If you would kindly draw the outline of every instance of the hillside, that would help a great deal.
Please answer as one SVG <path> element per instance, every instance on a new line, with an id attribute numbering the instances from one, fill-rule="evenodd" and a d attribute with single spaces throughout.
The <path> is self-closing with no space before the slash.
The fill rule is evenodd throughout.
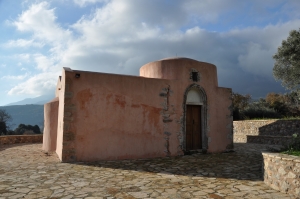
<path id="1" fill-rule="evenodd" d="M 43 95 L 38 97 L 32 98 L 27 98 L 20 101 L 15 102 L 5 105 L 6 106 L 18 105 L 37 104 L 42 105 L 48 102 L 55 97 L 54 96 L 53 94 L 50 95 Z"/>
<path id="2" fill-rule="evenodd" d="M 11 115 L 12 119 L 12 120 L 9 124 L 12 129 L 14 129 L 20 124 L 33 125 L 37 125 L 42 129 L 44 121 L 44 107 L 45 106 L 41 105 L 27 104 L 29 105 L 20 105 L 4 106 L 0 106 L 0 109 L 4 109 L 5 110 Z"/>

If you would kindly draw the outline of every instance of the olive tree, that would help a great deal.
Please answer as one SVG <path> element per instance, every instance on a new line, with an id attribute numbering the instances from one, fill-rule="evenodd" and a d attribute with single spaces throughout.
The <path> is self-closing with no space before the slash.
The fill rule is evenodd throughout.
<path id="1" fill-rule="evenodd" d="M 11 120 L 11 116 L 5 111 L 6 110 L 0 109 L 0 135 L 3 134 L 7 134 L 8 130 L 7 123 L 8 122 Z"/>
<path id="2" fill-rule="evenodd" d="M 275 62 L 273 70 L 273 74 L 276 80 L 281 80 L 284 87 L 290 90 L 299 90 L 300 86 L 300 27 L 299 30 L 294 30 L 290 31 L 288 38 L 285 40 L 283 40 L 281 46 L 278 47 L 278 50 L 276 54 L 274 54 L 273 58 Z"/>
<path id="3" fill-rule="evenodd" d="M 39 126 L 37 125 L 32 126 L 32 125 L 19 124 L 19 125 L 14 131 L 15 134 L 18 135 L 22 135 L 27 131 L 31 131 L 36 134 L 41 134 L 41 132 Z"/>
<path id="4" fill-rule="evenodd" d="M 233 120 L 237 120 L 244 119 L 244 115 L 242 113 L 249 104 L 251 100 L 251 96 L 249 94 L 245 95 L 243 95 L 238 93 L 234 93 L 233 91 L 232 96 L 233 114 Z"/>

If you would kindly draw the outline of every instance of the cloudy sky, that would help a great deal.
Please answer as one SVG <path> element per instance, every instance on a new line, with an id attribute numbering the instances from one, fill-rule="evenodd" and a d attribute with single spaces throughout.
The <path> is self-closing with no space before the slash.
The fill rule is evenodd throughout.
<path id="1" fill-rule="evenodd" d="M 53 0 L 49 1 L 29 0 L 0 0 L 0 106 L 26 98 L 49 94 L 53 94 L 57 79 L 61 72 L 63 67 L 69 67 L 73 69 L 111 73 L 138 75 L 139 68 L 146 63 L 168 57 L 186 57 L 215 64 L 218 69 L 219 86 L 233 88 L 234 93 L 251 94 L 253 98 L 265 97 L 267 92 L 286 92 L 279 82 L 274 81 L 272 70 L 274 62 L 272 56 L 277 50 L 283 39 L 287 38 L 289 31 L 300 27 L 300 0 L 294 0 L 163 0 Z"/>

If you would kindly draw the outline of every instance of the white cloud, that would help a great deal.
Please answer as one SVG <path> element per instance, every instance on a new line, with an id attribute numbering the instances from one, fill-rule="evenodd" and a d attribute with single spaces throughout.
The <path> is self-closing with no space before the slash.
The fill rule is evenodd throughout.
<path id="1" fill-rule="evenodd" d="M 199 27 L 194 27 L 190 29 L 187 29 L 186 31 L 187 36 L 188 35 L 199 34 L 201 30 Z"/>
<path id="2" fill-rule="evenodd" d="M 24 75 L 12 76 L 10 75 L 4 76 L 0 79 L 9 80 L 23 80 L 31 74 L 29 73 L 25 73 Z"/>
<path id="3" fill-rule="evenodd" d="M 167 57 L 184 56 L 216 64 L 220 72 L 219 76 L 225 82 L 230 86 L 236 84 L 236 79 L 228 76 L 237 75 L 245 72 L 258 77 L 271 77 L 273 64 L 272 55 L 276 50 L 281 41 L 287 37 L 289 30 L 299 26 L 300 20 L 294 18 L 288 22 L 282 22 L 261 28 L 255 27 L 239 28 L 225 32 L 212 32 L 204 29 L 199 22 L 208 23 L 214 23 L 221 19 L 224 13 L 239 12 L 239 6 L 247 6 L 244 2 L 238 0 L 220 1 L 205 0 L 201 1 L 195 0 L 185 1 L 175 0 L 171 2 L 156 0 L 147 1 L 117 0 L 106 1 L 102 0 L 73 0 L 76 4 L 82 7 L 98 2 L 104 3 L 97 7 L 93 7 L 92 11 L 67 28 L 61 27 L 57 19 L 55 11 L 46 1 L 34 4 L 21 14 L 14 23 L 19 31 L 32 33 L 30 41 L 25 39 L 12 40 L 8 42 L 19 47 L 31 46 L 42 44 L 46 47 L 50 46 L 48 53 L 22 54 L 17 55 L 22 61 L 33 61 L 38 74 L 34 75 L 11 89 L 8 94 L 43 94 L 54 91 L 55 84 L 62 67 L 70 67 L 74 69 L 138 75 L 138 68 L 148 62 Z M 258 2 L 254 14 L 264 7 Z M 259 20 L 260 15 L 254 15 L 255 19 Z M 241 80 L 247 81 L 248 76 Z M 278 5 L 278 0 L 274 4 Z"/>
<path id="4" fill-rule="evenodd" d="M 153 15 L 153 11 L 155 8 L 161 11 L 167 8 L 168 5 L 155 6 L 155 1 L 151 2 L 147 2 L 145 6 L 135 2 L 127 0 L 115 0 L 96 10 L 90 16 L 86 16 L 82 18 L 76 23 L 72 27 L 82 35 L 70 45 L 62 55 L 60 66 L 71 66 L 76 69 L 81 69 L 120 73 L 132 73 L 137 74 L 138 68 L 149 61 L 152 56 L 154 60 L 169 56 L 189 56 L 201 60 L 221 64 L 217 67 L 228 67 L 223 64 L 227 63 L 233 70 L 234 66 L 240 67 L 244 70 L 257 75 L 271 77 L 273 64 L 271 56 L 276 50 L 282 39 L 287 36 L 288 32 L 293 26 L 299 22 L 297 19 L 291 22 L 275 25 L 270 25 L 264 28 L 255 28 L 237 29 L 224 33 L 210 32 L 200 28 L 199 26 L 193 26 L 184 32 L 180 29 L 187 22 L 190 15 L 202 16 L 204 10 L 208 10 L 213 9 L 213 12 L 223 12 L 222 9 L 228 10 L 231 4 L 239 2 L 231 0 L 229 4 L 213 1 L 185 1 L 183 8 L 175 11 L 165 11 L 164 20 L 156 18 L 161 14 Z M 140 60 L 129 66 L 130 60 Z M 179 15 L 181 20 L 176 20 Z M 168 22 L 173 23 L 171 27 Z M 257 46 L 250 44 L 259 44 Z"/>
<path id="5" fill-rule="evenodd" d="M 191 20 L 207 22 L 211 22 L 209 23 L 215 22 L 219 19 L 220 15 L 224 13 L 224 12 L 228 12 L 229 8 L 232 8 L 237 7 L 241 4 L 239 1 L 233 0 L 220 1 L 204 0 L 198 1 L 200 0 L 191 0 L 187 1 L 183 1 L 183 7 L 190 16 Z"/>
<path id="6" fill-rule="evenodd" d="M 58 75 L 58 73 L 41 73 L 31 77 L 27 80 L 15 86 L 11 89 L 8 92 L 9 95 L 19 95 L 23 94 L 36 95 L 34 96 L 52 93 L 54 93 Z"/>
<path id="7" fill-rule="evenodd" d="M 233 30 L 225 34 L 223 34 L 225 38 L 230 38 L 235 39 L 235 41 L 240 43 L 241 51 L 236 55 L 238 58 L 238 65 L 248 72 L 256 75 L 270 78 L 273 78 L 272 71 L 274 62 L 272 56 L 276 53 L 277 49 L 281 44 L 282 40 L 286 39 L 289 34 L 289 31 L 295 28 L 300 23 L 300 19 L 297 19 L 286 23 L 282 23 L 275 25 L 269 25 L 263 28 L 252 27 L 250 28 Z"/>
<path id="8" fill-rule="evenodd" d="M 54 42 L 67 41 L 71 36 L 70 30 L 65 30 L 60 27 L 56 22 L 55 9 L 49 9 L 50 5 L 46 1 L 35 4 L 32 4 L 29 9 L 24 12 L 19 16 L 17 20 L 13 22 L 19 31 L 29 32 L 33 32 L 33 37 L 42 41 L 49 42 L 49 43 Z"/>
<path id="9" fill-rule="evenodd" d="M 25 53 L 20 53 L 22 54 L 17 54 L 13 55 L 13 58 L 18 59 L 22 61 L 29 62 L 30 60 L 31 54 Z"/>
<path id="10" fill-rule="evenodd" d="M 239 64 L 242 68 L 248 72 L 261 76 L 265 77 L 272 78 L 272 73 L 273 63 L 274 63 L 272 59 L 270 59 L 274 53 L 272 49 L 263 49 L 261 45 L 257 43 L 250 42 L 247 46 L 247 52 L 246 54 L 242 54 L 238 56 Z"/>
<path id="11" fill-rule="evenodd" d="M 83 7 L 89 4 L 93 4 L 101 2 L 106 2 L 109 0 L 73 0 L 75 1 L 73 2 L 81 7 Z"/>
<path id="12" fill-rule="evenodd" d="M 17 40 L 10 40 L 6 43 L 3 45 L 6 47 L 14 48 L 23 47 L 36 47 L 40 48 L 44 46 L 44 44 L 39 42 L 34 42 L 33 38 L 32 40 L 19 39 Z"/>
<path id="13" fill-rule="evenodd" d="M 189 22 L 192 24 L 197 24 L 199 21 L 203 24 L 217 24 L 221 26 L 228 27 L 232 26 L 232 22 L 236 22 L 236 27 L 245 27 L 249 26 L 249 23 L 258 24 L 271 24 L 275 25 L 279 22 L 285 23 L 293 19 L 299 19 L 300 15 L 300 5 L 299 0 L 263 0 L 265 1 L 257 0 L 246 1 L 234 0 L 228 0 L 224 1 L 218 0 L 189 0 L 187 1 L 183 1 L 183 7 L 189 17 Z"/>
<path id="14" fill-rule="evenodd" d="M 51 59 L 51 57 L 48 57 L 44 55 L 40 54 L 35 54 L 34 57 L 34 61 L 35 59 L 37 69 L 41 70 L 45 72 L 46 71 L 50 71 L 48 70 L 52 68 L 50 67 L 54 67 L 54 63 Z"/>

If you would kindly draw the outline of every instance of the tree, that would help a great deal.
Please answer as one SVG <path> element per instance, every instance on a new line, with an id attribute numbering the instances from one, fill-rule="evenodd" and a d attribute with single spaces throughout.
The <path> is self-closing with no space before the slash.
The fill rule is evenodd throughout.
<path id="1" fill-rule="evenodd" d="M 276 80 L 281 80 L 283 86 L 290 90 L 299 90 L 300 86 L 300 27 L 299 30 L 291 30 L 287 39 L 282 41 L 282 45 L 278 48 L 278 50 L 276 54 L 274 54 L 273 58 L 275 62 L 273 70 L 273 74 Z"/>
<path id="2" fill-rule="evenodd" d="M 288 107 L 286 106 L 288 99 L 285 95 L 278 94 L 276 93 L 268 93 L 266 97 L 266 101 L 269 105 L 270 108 L 272 108 L 282 115 L 287 115 L 288 109 Z"/>
<path id="3" fill-rule="evenodd" d="M 32 128 L 33 132 L 36 134 L 41 134 L 41 131 L 38 125 L 34 125 Z"/>
<path id="4" fill-rule="evenodd" d="M 293 91 L 291 92 L 286 94 L 288 100 L 287 101 L 288 104 L 292 106 L 296 106 L 296 107 L 298 106 L 300 102 L 300 98 L 298 97 L 299 95 L 297 92 Z"/>
<path id="5" fill-rule="evenodd" d="M 249 94 L 243 95 L 242 95 L 238 93 L 234 93 L 233 91 L 232 96 L 233 109 L 234 108 L 236 108 L 240 110 L 243 110 L 248 106 L 251 99 L 251 96 Z"/>
<path id="6" fill-rule="evenodd" d="M 23 135 L 24 133 L 27 129 L 26 130 L 26 125 L 24 124 L 19 124 L 19 125 L 14 131 L 16 135 Z"/>
<path id="7" fill-rule="evenodd" d="M 6 110 L 0 109 L 0 135 L 3 134 L 7 134 L 8 130 L 7 121 L 8 123 L 11 119 L 11 116 L 5 111 Z"/>
<path id="8" fill-rule="evenodd" d="M 8 130 L 7 129 L 6 123 L 4 122 L 0 122 L 0 135 L 6 135 Z"/>
<path id="9" fill-rule="evenodd" d="M 35 134 L 41 134 L 41 132 L 39 126 L 35 125 L 36 126 L 21 124 L 15 129 L 15 134 L 18 135 L 23 135 L 25 132 L 30 131 L 34 133 Z"/>
<path id="10" fill-rule="evenodd" d="M 247 95 L 242 95 L 238 93 L 234 93 L 233 91 L 232 95 L 233 113 L 233 120 L 237 120 L 244 119 L 244 115 L 242 113 L 249 104 L 251 99 L 251 97 L 248 93 Z"/>
<path id="11" fill-rule="evenodd" d="M 11 120 L 11 118 L 10 114 L 8 114 L 5 110 L 1 109 L 0 109 L 0 122 L 5 122 L 5 123 Z"/>

